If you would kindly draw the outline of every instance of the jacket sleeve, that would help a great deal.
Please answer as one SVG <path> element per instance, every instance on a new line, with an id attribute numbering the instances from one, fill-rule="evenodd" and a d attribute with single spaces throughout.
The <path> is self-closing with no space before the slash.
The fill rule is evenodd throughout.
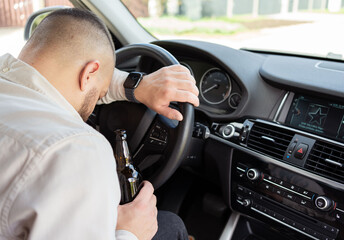
<path id="1" fill-rule="evenodd" d="M 12 233 L 17 236 L 24 233 L 27 235 L 27 239 L 33 239 L 37 240 L 44 239 L 56 240 L 61 239 L 81 239 L 85 240 L 106 239 L 120 239 L 137 240 L 134 234 L 122 230 L 120 234 L 116 233 L 117 215 L 117 207 L 119 203 L 120 195 L 118 180 L 116 172 L 116 166 L 111 147 L 104 137 L 93 134 L 81 134 L 61 141 L 51 147 L 43 154 L 34 158 L 35 163 L 27 181 L 13 203 L 10 216 L 16 216 L 10 219 L 10 226 L 13 226 Z"/>
<path id="2" fill-rule="evenodd" d="M 97 104 L 106 104 L 110 103 L 114 101 L 127 101 L 127 98 L 126 98 L 124 89 L 123 84 L 125 81 L 129 73 L 122 71 L 119 70 L 115 68 L 113 76 L 110 85 L 109 89 L 107 93 L 103 98 L 99 100 Z"/>

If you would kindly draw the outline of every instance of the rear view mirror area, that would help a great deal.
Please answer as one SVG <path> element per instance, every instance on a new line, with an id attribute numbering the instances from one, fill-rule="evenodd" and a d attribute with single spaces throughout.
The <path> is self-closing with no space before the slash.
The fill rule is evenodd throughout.
<path id="1" fill-rule="evenodd" d="M 65 6 L 52 6 L 54 7 L 49 7 L 41 9 L 31 14 L 26 23 L 24 31 L 24 39 L 27 40 L 28 40 L 33 33 L 36 28 L 42 20 L 52 12 L 60 9 L 69 8 Z"/>

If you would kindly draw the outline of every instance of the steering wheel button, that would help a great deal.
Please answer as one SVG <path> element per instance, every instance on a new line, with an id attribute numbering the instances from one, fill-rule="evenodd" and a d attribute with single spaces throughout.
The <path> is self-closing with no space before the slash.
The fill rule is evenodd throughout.
<path id="1" fill-rule="evenodd" d="M 159 134 L 160 135 L 158 131 L 153 131 L 152 136 L 152 137 L 157 138 L 159 138 Z"/>

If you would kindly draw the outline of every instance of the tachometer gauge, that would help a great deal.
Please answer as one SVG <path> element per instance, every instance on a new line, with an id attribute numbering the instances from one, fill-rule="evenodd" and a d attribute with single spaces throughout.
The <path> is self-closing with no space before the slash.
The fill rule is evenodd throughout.
<path id="1" fill-rule="evenodd" d="M 202 77 L 200 83 L 200 93 L 203 98 L 207 103 L 212 104 L 218 104 L 223 102 L 227 99 L 230 94 L 231 90 L 231 80 L 227 74 L 223 71 L 217 68 L 215 68 L 208 70 Z"/>

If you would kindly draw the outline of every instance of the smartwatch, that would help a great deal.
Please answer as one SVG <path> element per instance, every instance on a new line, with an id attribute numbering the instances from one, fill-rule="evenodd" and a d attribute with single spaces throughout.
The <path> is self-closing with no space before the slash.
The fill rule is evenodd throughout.
<path id="1" fill-rule="evenodd" d="M 124 86 L 125 94 L 125 95 L 130 102 L 140 103 L 138 102 L 134 95 L 134 90 L 136 89 L 140 82 L 143 78 L 145 74 L 140 72 L 130 72 L 123 85 Z"/>

